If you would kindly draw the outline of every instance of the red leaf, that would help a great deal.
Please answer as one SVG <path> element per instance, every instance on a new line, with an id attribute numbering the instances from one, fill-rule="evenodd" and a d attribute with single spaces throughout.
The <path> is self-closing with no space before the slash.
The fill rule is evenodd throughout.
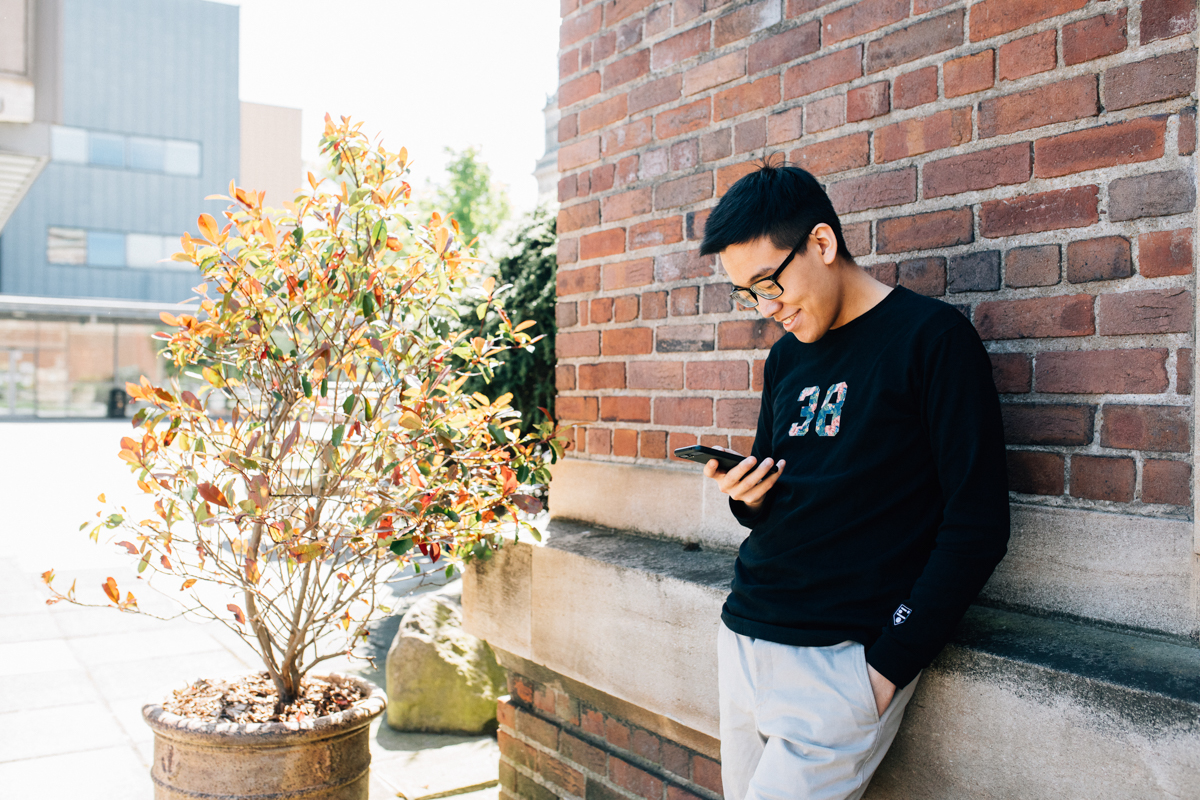
<path id="1" fill-rule="evenodd" d="M 131 543 L 127 541 L 121 541 L 116 543 L 119 546 L 123 546 L 127 551 L 131 555 L 138 555 L 138 548 Z"/>
<path id="2" fill-rule="evenodd" d="M 504 481 L 503 490 L 503 494 L 507 495 L 516 491 L 519 487 L 519 482 L 514 471 L 506 466 L 500 466 L 501 475 Z"/>
<path id="3" fill-rule="evenodd" d="M 109 576 L 106 581 L 102 585 L 104 592 L 113 603 L 119 603 L 120 599 L 120 594 L 115 579 Z"/>
<path id="4" fill-rule="evenodd" d="M 231 603 L 227 605 L 227 610 L 232 612 L 236 621 L 240 624 L 245 624 L 245 617 L 242 611 L 238 605 Z"/>
<path id="5" fill-rule="evenodd" d="M 277 460 L 283 458 L 293 445 L 298 437 L 300 432 L 300 422 L 297 420 L 291 432 L 285 438 L 276 457 Z"/>
<path id="6" fill-rule="evenodd" d="M 543 507 L 542 501 L 532 496 L 521 494 L 515 494 L 510 499 L 518 508 L 527 513 L 535 514 L 541 511 Z"/>
<path id="7" fill-rule="evenodd" d="M 219 488 L 210 483 L 202 482 L 197 487 L 202 498 L 207 501 L 226 508 L 230 508 L 228 501 Z"/>

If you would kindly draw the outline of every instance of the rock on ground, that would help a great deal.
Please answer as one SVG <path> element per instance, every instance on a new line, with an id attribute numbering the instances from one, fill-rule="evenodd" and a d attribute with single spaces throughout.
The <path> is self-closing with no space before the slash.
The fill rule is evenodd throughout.
<path id="1" fill-rule="evenodd" d="M 505 675 L 487 644 L 462 630 L 461 588 L 461 583 L 455 589 L 429 594 L 416 601 L 404 615 L 387 657 L 388 725 L 398 730 L 434 732 L 477 733 L 494 730 L 497 698 L 507 693 Z"/>

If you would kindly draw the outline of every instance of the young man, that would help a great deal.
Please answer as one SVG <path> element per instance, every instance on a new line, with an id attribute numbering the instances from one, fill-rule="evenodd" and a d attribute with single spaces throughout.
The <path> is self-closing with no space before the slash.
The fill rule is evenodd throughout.
<path id="1" fill-rule="evenodd" d="M 788 333 L 773 346 L 765 363 L 761 408 L 752 455 L 725 473 L 711 460 L 704 470 L 730 498 L 732 512 L 751 532 L 741 545 L 718 643 L 722 771 L 726 797 L 732 800 L 859 798 L 895 736 L 920 671 L 935 658 L 1005 552 L 1010 523 L 999 403 L 987 354 L 970 322 L 953 306 L 875 281 L 849 256 L 835 209 L 816 179 L 798 167 L 765 167 L 738 180 L 707 220 L 701 254 L 718 253 L 739 305 L 776 320 Z"/>

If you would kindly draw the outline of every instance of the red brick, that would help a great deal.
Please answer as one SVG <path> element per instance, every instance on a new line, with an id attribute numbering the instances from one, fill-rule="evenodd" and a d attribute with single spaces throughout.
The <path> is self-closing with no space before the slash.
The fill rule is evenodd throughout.
<path id="1" fill-rule="evenodd" d="M 1194 173 L 1189 169 L 1152 173 L 1138 173 L 1114 180 L 1109 185 L 1109 221 L 1118 221 L 1157 216 L 1167 216 L 1192 211 L 1195 205 L 1196 186 Z"/>
<path id="2" fill-rule="evenodd" d="M 712 398 L 694 397 L 659 397 L 654 399 L 654 424 L 690 427 L 709 427 L 713 422 L 712 408 L 713 404 Z"/>
<path id="3" fill-rule="evenodd" d="M 959 10 L 934 18 L 918 22 L 869 43 L 864 62 L 867 73 L 873 73 L 960 46 L 963 42 L 964 12 Z"/>
<path id="4" fill-rule="evenodd" d="M 614 31 L 609 31 L 592 41 L 592 60 L 594 64 L 606 60 L 616 52 L 616 35 Z"/>
<path id="5" fill-rule="evenodd" d="M 906 109 L 936 101 L 938 97 L 938 72 L 936 66 L 930 66 L 900 75 L 895 80 L 893 90 L 893 106 L 898 109 Z"/>
<path id="6" fill-rule="evenodd" d="M 659 113 L 655 118 L 655 128 L 658 140 L 663 140 L 705 128 L 709 124 L 712 114 L 710 97 L 691 104 Z"/>
<path id="7" fill-rule="evenodd" d="M 866 131 L 802 147 L 792 151 L 788 156 L 792 162 L 817 176 L 821 176 L 866 166 L 869 158 L 869 137 Z"/>
<path id="8" fill-rule="evenodd" d="M 1042 20 L 1077 10 L 1085 5 L 1088 0 L 1038 0 L 1034 2 L 1027 0 L 985 0 L 972 6 L 971 11 L 971 41 L 980 41 L 1028 26 Z"/>
<path id="9" fill-rule="evenodd" d="M 558 365 L 555 369 L 555 387 L 557 391 L 569 391 L 576 389 L 576 383 L 575 368 L 570 365 Z"/>
<path id="10" fill-rule="evenodd" d="M 980 137 L 984 138 L 1031 129 L 1055 123 L 1080 119 L 1097 115 L 1099 111 L 1096 75 L 1083 75 L 1078 77 L 1005 96 L 986 99 L 980 103 L 979 120 Z"/>
<path id="11" fill-rule="evenodd" d="M 742 49 L 726 55 L 710 60 L 688 70 L 684 74 L 683 94 L 688 95 L 697 93 L 742 77 L 746 74 L 746 52 Z"/>
<path id="12" fill-rule="evenodd" d="M 642 151 L 638 179 L 644 180 L 651 179 L 665 174 L 670 171 L 669 157 L 670 152 L 668 147 L 662 147 L 651 150 Z"/>
<path id="13" fill-rule="evenodd" d="M 661 353 L 696 352 L 713 351 L 713 327 L 710 323 L 699 325 L 677 325 L 661 326 L 656 329 L 657 351 Z"/>
<path id="14" fill-rule="evenodd" d="M 653 282 L 654 278 L 653 267 L 653 261 L 647 258 L 630 261 L 610 263 L 603 266 L 603 285 L 606 290 L 614 290 L 647 285 Z"/>
<path id="15" fill-rule="evenodd" d="M 871 226 L 870 221 L 857 223 L 843 224 L 843 238 L 851 256 L 856 257 L 867 255 L 871 252 Z"/>
<path id="16" fill-rule="evenodd" d="M 971 243 L 974 239 L 972 213 L 970 208 L 963 207 L 881 220 L 877 225 L 877 252 L 881 254 L 923 250 Z"/>
<path id="17" fill-rule="evenodd" d="M 655 72 L 661 71 L 677 63 L 687 60 L 709 50 L 711 23 L 706 22 L 701 25 L 676 35 L 654 45 L 652 49 L 652 67 Z"/>
<path id="18" fill-rule="evenodd" d="M 1196 62 L 1196 50 L 1190 49 L 1182 52 L 1173 53 L 1107 69 L 1103 75 L 1106 110 L 1113 111 L 1148 103 L 1186 96 L 1195 90 Z"/>
<path id="19" fill-rule="evenodd" d="M 610 453 L 611 449 L 611 430 L 607 428 L 600 428 L 590 427 L 586 429 L 586 444 L 587 452 L 600 455 L 606 455 Z"/>
<path id="20" fill-rule="evenodd" d="M 1190 155 L 1195 152 L 1197 135 L 1196 120 L 1197 116 L 1195 107 L 1179 113 L 1179 126 L 1177 138 L 1179 155 Z"/>
<path id="21" fill-rule="evenodd" d="M 765 147 L 767 135 L 767 120 L 762 117 L 750 119 L 735 126 L 735 153 L 740 154 L 750 152 Z"/>
<path id="22" fill-rule="evenodd" d="M 684 141 L 673 143 L 670 148 L 670 167 L 672 171 L 681 171 L 688 170 L 699 164 L 699 141 L 696 137 Z"/>
<path id="23" fill-rule="evenodd" d="M 776 104 L 780 101 L 779 76 L 771 75 L 749 83 L 742 84 L 720 92 L 714 97 L 713 120 L 718 121 L 743 114 Z"/>
<path id="24" fill-rule="evenodd" d="M 749 389 L 749 375 L 747 361 L 692 361 L 687 363 L 687 388 L 694 390 L 730 390 L 737 391 Z"/>
<path id="25" fill-rule="evenodd" d="M 578 385 L 580 390 L 591 391 L 598 389 L 625 389 L 625 362 L 608 362 L 596 364 L 582 364 L 578 366 Z M 603 398 L 607 400 L 611 398 Z"/>
<path id="26" fill-rule="evenodd" d="M 646 292 L 641 297 L 641 317 L 648 320 L 653 319 L 660 319 L 666 317 L 667 313 L 666 306 L 666 292 Z"/>
<path id="27" fill-rule="evenodd" d="M 598 94 L 601 90 L 601 75 L 599 71 L 594 71 L 563 83 L 559 88 L 559 108 L 565 109 L 576 103 Z"/>
<path id="28" fill-rule="evenodd" d="M 1007 457 L 1008 485 L 1010 490 L 1019 493 L 1051 496 L 1062 495 L 1065 489 L 1064 472 L 1064 457 L 1060 454 L 1036 451 L 1008 450 Z"/>
<path id="29" fill-rule="evenodd" d="M 555 401 L 555 410 L 559 420 L 592 422 L 598 418 L 598 399 L 594 397 L 558 396 Z"/>
<path id="30" fill-rule="evenodd" d="M 620 297 L 614 298 L 613 320 L 618 323 L 622 323 L 631 321 L 637 318 L 639 311 L 638 295 L 626 295 Z"/>
<path id="31" fill-rule="evenodd" d="M 733 303 L 729 293 L 732 285 L 725 283 L 720 284 L 706 284 L 702 290 L 701 313 L 727 313 L 733 310 Z"/>
<path id="32" fill-rule="evenodd" d="M 628 99 L 629 113 L 633 114 L 656 106 L 675 101 L 681 97 L 682 75 L 676 74 L 645 83 L 630 90 Z"/>
<path id="33" fill-rule="evenodd" d="M 845 95 L 836 95 L 811 102 L 804 106 L 805 126 L 805 133 L 813 133 L 845 125 Z"/>
<path id="34" fill-rule="evenodd" d="M 1061 274 L 1060 259 L 1060 248 L 1056 245 L 1040 245 L 1012 249 L 1006 254 L 1005 281 L 1008 286 L 1017 288 L 1054 285 L 1060 281 Z"/>
<path id="35" fill-rule="evenodd" d="M 1048 30 L 1012 41 L 999 47 L 999 76 L 1001 80 L 1013 80 L 1054 69 L 1057 62 L 1057 36 L 1055 30 Z"/>
<path id="36" fill-rule="evenodd" d="M 1168 353 L 1167 349 L 1140 349 L 1088 351 L 1044 352 L 1039 354 L 1035 363 L 1035 390 L 1039 392 L 1086 394 L 1157 394 L 1167 390 L 1168 380 L 1165 364 Z"/>
<path id="37" fill-rule="evenodd" d="M 1003 393 L 1026 393 L 1030 391 L 1032 383 L 1032 358 L 1030 354 L 1024 353 L 990 353 L 993 380 L 998 392 Z"/>
<path id="38" fill-rule="evenodd" d="M 945 294 L 946 284 L 946 259 L 941 257 L 930 257 L 903 261 L 898 264 L 898 284 L 920 294 L 933 297 L 939 297 Z"/>
<path id="39" fill-rule="evenodd" d="M 787 0 L 787 6 L 786 17 L 793 18 L 812 11 L 836 1 L 836 0 Z"/>
<path id="40" fill-rule="evenodd" d="M 1067 264 L 1066 273 L 1068 281 L 1075 283 L 1123 278 L 1132 275 L 1132 264 L 1129 239 L 1118 236 L 1110 236 L 1069 243 L 1067 250 Z"/>
<path id="41" fill-rule="evenodd" d="M 652 120 L 648 116 L 617 128 L 605 131 L 601 137 L 600 153 L 610 157 L 621 152 L 642 147 L 652 141 Z"/>
<path id="42" fill-rule="evenodd" d="M 599 224 L 599 202 L 591 201 L 561 208 L 558 214 L 557 231 L 563 233 Z"/>
<path id="43" fill-rule="evenodd" d="M 580 796 L 584 795 L 586 782 L 584 775 L 577 770 L 564 764 L 553 755 L 545 752 L 538 752 L 538 773 L 540 777 L 571 795 Z M 558 796 L 547 792 L 546 796 Z"/>
<path id="44" fill-rule="evenodd" d="M 778 0 L 759 0 L 722 15 L 715 20 L 713 30 L 713 46 L 719 48 L 744 38 L 779 22 L 781 18 L 781 8 Z"/>
<path id="45" fill-rule="evenodd" d="M 642 729 L 634 729 L 631 752 L 636 754 L 654 763 L 661 763 L 661 743 L 658 737 Z"/>
<path id="46" fill-rule="evenodd" d="M 911 119 L 885 126 L 876 132 L 875 159 L 877 163 L 884 163 L 940 149 L 957 146 L 971 140 L 971 109 L 967 107 L 938 112 L 926 117 Z"/>
<path id="47" fill-rule="evenodd" d="M 1055 177 L 1105 167 L 1158 159 L 1164 154 L 1167 117 L 1159 115 L 1106 126 L 1102 126 L 1037 140 L 1034 145 L 1037 177 Z"/>
<path id="48" fill-rule="evenodd" d="M 561 143 L 578 136 L 578 114 L 571 114 L 565 115 L 560 119 L 558 126 L 558 141 Z"/>
<path id="49" fill-rule="evenodd" d="M 588 133 L 619 121 L 628 116 L 627 105 L 627 95 L 619 94 L 605 101 L 581 110 L 579 114 L 579 129 L 581 133 Z"/>
<path id="50" fill-rule="evenodd" d="M 600 287 L 600 272 L 598 266 L 593 266 L 572 270 L 558 270 L 556 281 L 556 289 L 558 296 L 563 296 L 598 291 Z"/>
<path id="51" fill-rule="evenodd" d="M 576 197 L 578 193 L 578 175 L 569 175 L 562 178 L 558 181 L 558 199 L 560 203 L 567 201 Z M 559 230 L 563 230 L 561 221 L 559 224 Z"/>
<path id="52" fill-rule="evenodd" d="M 620 52 L 641 43 L 643 35 L 644 24 L 644 20 L 638 19 L 618 27 L 615 40 L 616 50 Z"/>
<path id="53" fill-rule="evenodd" d="M 576 302 L 560 302 L 556 304 L 555 312 L 556 314 L 556 324 L 559 329 L 575 326 L 578 322 L 577 307 Z"/>
<path id="54" fill-rule="evenodd" d="M 559 727 L 523 710 L 517 708 L 516 721 L 516 729 L 518 733 L 548 748 L 556 750 L 558 746 L 558 739 Z"/>
<path id="55" fill-rule="evenodd" d="M 599 160 L 600 156 L 600 137 L 595 137 L 563 146 L 558 149 L 558 168 L 560 172 L 570 171 L 586 164 Z"/>
<path id="56" fill-rule="evenodd" d="M 571 761 L 591 771 L 602 775 L 607 773 L 607 755 L 604 751 L 577 737 L 564 730 L 560 735 L 559 752 Z M 599 716 L 598 712 L 588 710 L 584 712 L 595 716 Z"/>
<path id="57" fill-rule="evenodd" d="M 730 437 L 730 448 L 736 453 L 744 453 L 748 454 L 752 451 L 754 440 L 754 436 L 740 436 L 734 435 Z"/>
<path id="58" fill-rule="evenodd" d="M 802 107 L 798 106 L 782 112 L 771 114 L 766 120 L 767 137 L 766 143 L 772 145 L 793 141 L 800 138 L 803 132 L 802 123 Z"/>
<path id="59" fill-rule="evenodd" d="M 1143 233 L 1138 238 L 1138 273 L 1146 277 L 1159 277 L 1188 274 L 1192 273 L 1193 251 L 1192 243 L 1193 229 L 1184 229 Z"/>
<path id="60" fill-rule="evenodd" d="M 1191 502 L 1191 467 L 1186 462 L 1148 459 L 1143 464 L 1141 500 L 1146 503 L 1155 503 L 1190 506 Z"/>
<path id="61" fill-rule="evenodd" d="M 721 765 L 717 762 L 699 755 L 693 755 L 692 763 L 693 782 L 706 789 L 719 795 L 723 795 L 721 779 Z"/>
<path id="62" fill-rule="evenodd" d="M 686 235 L 688 239 L 693 241 L 702 239 L 704 234 L 704 228 L 707 220 L 711 212 L 711 209 L 704 209 L 698 211 L 688 212 L 685 219 L 685 225 Z"/>
<path id="63" fill-rule="evenodd" d="M 701 160 L 707 162 L 722 159 L 732 154 L 732 131 L 728 128 L 704 134 L 701 138 Z"/>
<path id="64" fill-rule="evenodd" d="M 916 200 L 917 172 L 915 166 L 887 172 L 876 172 L 832 183 L 827 188 L 827 192 L 838 214 L 847 214 L 869 209 L 905 204 Z"/>
<path id="65" fill-rule="evenodd" d="M 1173 38 L 1195 30 L 1197 13 L 1195 0 L 1143 0 L 1141 7 L 1140 41 L 1142 45 L 1161 39 Z"/>
<path id="66" fill-rule="evenodd" d="M 1064 26 L 1062 44 L 1064 63 L 1069 66 L 1124 51 L 1127 46 L 1126 27 L 1127 9 L 1119 9 L 1113 13 L 1101 15 Z"/>
<path id="67" fill-rule="evenodd" d="M 945 97 L 950 98 L 957 97 L 985 90 L 994 86 L 994 51 L 990 49 L 978 53 L 947 61 L 943 67 L 943 78 Z"/>
<path id="68" fill-rule="evenodd" d="M 984 302 L 976 307 L 974 323 L 981 337 L 986 340 L 1063 337 L 1092 335 L 1095 331 L 1092 294 Z"/>
<path id="69" fill-rule="evenodd" d="M 826 46 L 899 22 L 908 16 L 909 0 L 859 0 L 859 2 L 838 11 L 831 12 L 822 19 L 822 35 Z"/>
<path id="70" fill-rule="evenodd" d="M 580 258 L 585 260 L 623 253 L 625 249 L 625 230 L 621 228 L 615 228 L 586 235 L 582 237 L 580 247 Z"/>
<path id="71" fill-rule="evenodd" d="M 985 201 L 981 206 L 980 217 L 980 231 L 984 237 L 991 238 L 1036 232 L 1092 226 L 1098 222 L 1098 186 L 1089 185 L 1022 196 L 1010 199 Z"/>
<path id="72" fill-rule="evenodd" d="M 667 433 L 664 431 L 647 431 L 643 430 L 640 435 L 640 457 L 647 458 L 662 459 L 667 458 Z"/>
<path id="73" fill-rule="evenodd" d="M 596 5 L 589 9 L 566 19 L 560 25 L 560 49 L 564 49 L 581 40 L 596 33 L 601 29 L 602 21 L 602 9 L 600 5 Z"/>
<path id="74" fill-rule="evenodd" d="M 709 199 L 713 196 L 713 175 L 709 172 L 702 172 L 697 174 L 662 183 L 655 187 L 655 209 L 659 210 L 679 207 Z"/>
<path id="75" fill-rule="evenodd" d="M 1000 287 L 1000 252 L 996 250 L 961 253 L 949 257 L 947 265 L 947 287 L 950 293 L 977 291 L 997 291 Z"/>
<path id="76" fill-rule="evenodd" d="M 1098 331 L 1101 335 L 1128 335 L 1174 333 L 1187 333 L 1191 331 L 1194 311 L 1191 292 L 1183 288 L 1163 289 L 1101 294 L 1097 301 Z"/>
<path id="77" fill-rule="evenodd" d="M 667 30 L 671 24 L 671 17 L 672 7 L 668 3 L 651 10 L 647 15 L 646 20 L 646 37 L 654 36 Z"/>
<path id="78" fill-rule="evenodd" d="M 628 383 L 630 389 L 683 389 L 683 362 L 673 361 L 630 361 L 628 365 Z"/>
<path id="79" fill-rule="evenodd" d="M 604 324 L 611 321 L 613 304 L 612 298 L 598 298 L 590 301 L 589 315 L 591 324 Z"/>
<path id="80" fill-rule="evenodd" d="M 650 73 L 650 49 L 643 49 L 617 60 L 603 68 L 602 91 L 608 91 L 614 88 L 646 75 Z"/>
<path id="81" fill-rule="evenodd" d="M 1001 407 L 1005 440 L 1008 444 L 1031 445 L 1079 446 L 1090 444 L 1093 439 L 1095 407 L 1087 404 L 1005 403 Z"/>
<path id="82" fill-rule="evenodd" d="M 888 286 L 893 287 L 897 286 L 897 264 L 894 262 L 878 263 L 868 265 L 863 267 L 864 271 L 876 280 Z"/>
<path id="83" fill-rule="evenodd" d="M 603 355 L 632 355 L 647 354 L 652 352 L 653 342 L 653 334 L 652 329 L 643 327 L 637 328 L 620 328 L 604 330 L 602 334 L 601 351 Z"/>
<path id="84" fill-rule="evenodd" d="M 699 286 L 685 286 L 670 290 L 669 298 L 670 316 L 687 316 L 699 314 Z"/>
<path id="85" fill-rule="evenodd" d="M 589 324 L 589 310 L 590 302 L 587 300 L 582 300 L 577 303 L 579 324 L 584 325 Z"/>
<path id="86" fill-rule="evenodd" d="M 887 81 L 882 81 L 853 89 L 847 93 L 846 114 L 848 122 L 856 122 L 890 113 L 889 90 L 889 85 Z"/>
<path id="87" fill-rule="evenodd" d="M 605 720 L 603 713 L 587 707 L 583 707 L 580 712 L 581 720 L 581 727 L 583 731 L 598 736 L 603 737 Z M 585 763 L 581 761 L 578 763 Z"/>
<path id="88" fill-rule="evenodd" d="M 580 0 L 560 0 L 560 16 L 565 17 L 575 10 L 579 7 Z"/>
<path id="89" fill-rule="evenodd" d="M 625 219 L 647 213 L 652 210 L 652 200 L 651 189 L 647 187 L 607 196 L 602 199 L 602 218 L 607 222 Z"/>
<path id="90" fill-rule="evenodd" d="M 1070 496 L 1081 498 L 1126 503 L 1132 501 L 1134 495 L 1135 477 L 1135 464 L 1132 458 L 1116 458 L 1076 455 L 1071 460 Z"/>
<path id="91" fill-rule="evenodd" d="M 619 758 L 612 756 L 609 760 L 609 779 L 622 788 L 643 798 L 661 798 L 663 791 L 663 782 L 658 778 Z"/>
<path id="92" fill-rule="evenodd" d="M 972 191 L 986 190 L 996 186 L 1025 183 L 1031 177 L 1032 161 L 1029 143 L 1017 143 L 987 150 L 978 151 L 931 162 L 925 165 L 923 195 L 926 199 Z"/>
<path id="93" fill-rule="evenodd" d="M 768 349 L 787 332 L 773 320 L 765 318 L 726 321 L 718 324 L 717 338 L 719 350 L 735 350 Z"/>
<path id="94" fill-rule="evenodd" d="M 509 702 L 504 700 L 497 701 L 497 718 L 499 726 L 515 730 L 516 711 L 516 707 Z"/>
<path id="95" fill-rule="evenodd" d="M 591 192 L 595 193 L 600 192 L 604 192 L 612 189 L 614 185 L 615 165 L 611 164 L 606 164 L 593 169 L 590 173 Z"/>
<path id="96" fill-rule="evenodd" d="M 716 177 L 717 187 L 717 196 L 721 197 L 740 179 L 746 175 L 756 171 L 758 167 L 758 161 L 748 161 L 721 167 L 717 171 Z"/>
<path id="97" fill-rule="evenodd" d="M 722 428 L 753 431 L 756 427 L 758 419 L 761 402 L 760 398 L 724 398 L 716 400 L 716 426 Z"/>
<path id="98" fill-rule="evenodd" d="M 753 43 L 749 49 L 748 66 L 751 75 L 815 53 L 819 48 L 820 24 L 816 19 L 808 23 L 795 27 Z"/>
<path id="99" fill-rule="evenodd" d="M 1103 411 L 1103 421 L 1101 431 L 1101 445 L 1111 448 L 1161 452 L 1186 452 L 1190 450 L 1190 408 L 1180 406 L 1105 405 Z"/>
<path id="100" fill-rule="evenodd" d="M 628 234 L 629 250 L 671 244 L 681 241 L 683 237 L 683 216 L 674 216 L 660 219 L 654 219 L 631 226 Z"/>
<path id="101" fill-rule="evenodd" d="M 610 26 L 627 17 L 643 10 L 650 4 L 650 0 L 612 0 L 605 4 L 605 26 Z"/>
<path id="102" fill-rule="evenodd" d="M 953 3 L 957 2 L 957 0 L 914 0 L 913 14 L 918 15 L 922 14 L 945 7 Z"/>
<path id="103" fill-rule="evenodd" d="M 1193 371 L 1192 362 L 1192 348 L 1181 348 L 1177 351 L 1176 364 L 1177 385 L 1176 392 L 1184 395 L 1191 394 L 1192 390 L 1192 375 Z"/>
<path id="104" fill-rule="evenodd" d="M 621 395 L 600 398 L 600 420 L 605 421 L 650 422 L 650 398 Z"/>
<path id="105" fill-rule="evenodd" d="M 802 64 L 790 67 L 784 74 L 783 83 L 784 99 L 791 99 L 813 93 L 829 87 L 845 83 L 862 76 L 862 48 L 860 44 L 822 56 Z"/>
<path id="106" fill-rule="evenodd" d="M 497 735 L 498 743 L 502 757 L 520 766 L 535 770 L 537 760 L 536 751 L 529 745 L 512 737 L 503 731 L 499 731 Z"/>
<path id="107" fill-rule="evenodd" d="M 582 331 L 580 332 L 564 333 L 560 332 L 555 338 L 556 353 L 559 358 L 570 358 L 590 356 L 596 356 L 600 354 L 599 331 Z"/>

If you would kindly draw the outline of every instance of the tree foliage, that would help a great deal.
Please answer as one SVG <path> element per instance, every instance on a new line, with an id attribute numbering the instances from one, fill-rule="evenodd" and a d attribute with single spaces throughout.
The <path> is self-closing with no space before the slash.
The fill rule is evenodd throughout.
<path id="1" fill-rule="evenodd" d="M 446 166 L 447 180 L 435 187 L 431 196 L 417 205 L 427 214 L 436 210 L 457 220 L 466 243 L 473 244 L 478 236 L 483 245 L 510 217 L 511 209 L 506 191 L 494 182 L 490 167 L 481 160 L 477 147 L 468 147 L 460 152 L 448 147 L 444 150 L 450 160 Z"/>
<path id="2" fill-rule="evenodd" d="M 231 186 L 225 227 L 201 214 L 197 237 L 185 233 L 177 259 L 201 268 L 195 313 L 164 314 L 166 353 L 180 369 L 204 383 L 199 392 L 142 381 L 127 388 L 145 407 L 134 416 L 135 433 L 123 439 L 120 453 L 153 503 L 154 517 L 137 522 L 122 507 L 99 510 L 90 536 L 114 530 L 145 577 L 183 598 L 188 609 L 225 622 L 258 652 L 285 705 L 294 700 L 303 674 L 323 660 L 346 653 L 380 612 L 375 589 L 397 572 L 418 567 L 417 553 L 450 571 L 474 557 L 487 558 L 501 542 L 498 524 L 539 508 L 536 499 L 519 493 L 520 484 L 548 482 L 547 447 L 556 458 L 563 450 L 549 421 L 523 436 L 509 394 L 475 395 L 466 387 L 472 379 L 494 377 L 505 353 L 531 345 L 530 322 L 512 321 L 495 291 L 495 278 L 477 282 L 477 265 L 461 223 L 435 212 L 425 223 L 408 215 L 407 152 L 392 153 L 371 142 L 347 118 L 336 124 L 327 118 L 321 149 L 329 157 L 337 181 L 311 180 L 293 210 L 272 218 L 262 209 L 262 194 Z M 110 605 L 136 612 L 138 600 L 109 577 L 101 588 Z M 456 324 L 462 297 L 474 293 L 486 330 Z M 197 591 L 205 583 L 216 589 L 220 603 Z M 51 599 L 80 602 L 72 589 Z"/>

